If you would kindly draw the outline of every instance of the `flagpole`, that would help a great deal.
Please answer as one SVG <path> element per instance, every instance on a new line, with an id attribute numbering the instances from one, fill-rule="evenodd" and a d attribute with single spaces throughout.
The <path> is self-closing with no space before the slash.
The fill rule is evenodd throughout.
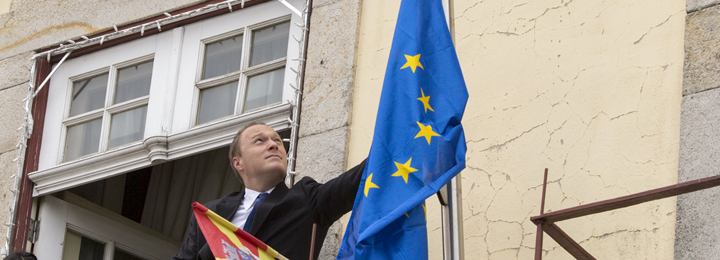
<path id="1" fill-rule="evenodd" d="M 317 224 L 315 223 L 314 222 L 313 227 L 311 240 L 310 251 L 309 260 L 313 260 L 316 235 Z"/>

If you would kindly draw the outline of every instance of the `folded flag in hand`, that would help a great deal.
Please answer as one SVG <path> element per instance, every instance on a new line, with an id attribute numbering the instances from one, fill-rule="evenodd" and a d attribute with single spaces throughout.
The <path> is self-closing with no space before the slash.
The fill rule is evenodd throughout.
<path id="1" fill-rule="evenodd" d="M 198 224 L 213 254 L 217 260 L 275 260 L 273 259 L 288 260 L 269 246 L 243 230 L 237 227 L 230 222 L 199 203 L 195 202 L 192 204 L 194 214 Z"/>

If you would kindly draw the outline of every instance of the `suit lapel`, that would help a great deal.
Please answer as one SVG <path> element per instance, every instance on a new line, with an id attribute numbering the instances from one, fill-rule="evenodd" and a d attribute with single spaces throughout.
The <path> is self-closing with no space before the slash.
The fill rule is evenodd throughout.
<path id="1" fill-rule="evenodd" d="M 223 198 L 222 202 L 217 204 L 215 213 L 216 213 L 229 221 L 231 221 L 243 199 L 245 191 L 243 188 L 241 191 L 231 194 Z"/>
<path id="2" fill-rule="evenodd" d="M 275 206 L 279 204 L 288 192 L 289 190 L 283 181 L 275 187 L 275 188 L 265 199 L 261 201 L 255 213 L 254 221 L 253 222 L 249 234 L 256 235 L 263 222 L 264 222 L 269 213 Z"/>
<path id="3" fill-rule="evenodd" d="M 229 221 L 231 221 L 243 199 L 245 191 L 242 188 L 241 191 L 232 193 L 222 198 L 222 199 L 215 207 L 214 212 Z M 206 241 L 205 241 L 202 247 L 198 251 L 198 259 L 215 259 Z M 202 232 L 198 228 L 198 232 Z"/>

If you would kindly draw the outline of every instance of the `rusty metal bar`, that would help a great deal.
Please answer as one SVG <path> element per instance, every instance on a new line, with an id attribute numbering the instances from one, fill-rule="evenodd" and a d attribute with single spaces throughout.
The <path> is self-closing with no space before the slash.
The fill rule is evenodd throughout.
<path id="1" fill-rule="evenodd" d="M 550 223 L 603 212 L 639 204 L 646 202 L 665 198 L 709 188 L 720 186 L 720 175 L 709 177 L 668 186 L 621 197 L 578 206 L 532 217 L 529 219 L 537 224 L 540 220 L 546 223 Z"/>
<path id="2" fill-rule="evenodd" d="M 535 254 L 535 260 L 542 260 L 542 256 L 543 236 L 543 230 L 544 222 L 540 221 L 537 225 L 536 237 Z"/>
<path id="3" fill-rule="evenodd" d="M 540 221 L 537 225 L 536 241 L 535 250 L 535 260 L 541 260 L 542 258 L 543 235 L 543 229 L 544 221 Z M 544 210 L 546 195 L 547 182 L 548 172 L 548 168 L 545 168 L 544 175 L 543 186 L 541 198 L 541 204 L 540 215 L 544 214 Z"/>
<path id="4" fill-rule="evenodd" d="M 570 237 L 561 229 L 553 223 L 550 223 L 543 225 L 546 233 L 551 237 L 569 253 L 574 257 L 579 260 L 595 260 L 595 258 L 585 250 L 576 242 Z"/>
<path id="5" fill-rule="evenodd" d="M 311 244 L 310 251 L 309 260 L 313 260 L 314 258 L 314 250 L 316 239 L 317 224 L 315 223 L 314 222 L 312 231 Z"/>

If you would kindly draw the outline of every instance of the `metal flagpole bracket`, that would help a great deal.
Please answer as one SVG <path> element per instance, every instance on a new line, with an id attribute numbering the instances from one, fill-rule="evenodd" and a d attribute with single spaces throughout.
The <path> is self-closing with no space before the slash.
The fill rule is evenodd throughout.
<path id="1" fill-rule="evenodd" d="M 64 56 L 55 66 L 50 73 L 43 81 L 38 88 L 37 88 L 32 96 L 33 99 L 42 89 L 47 83 L 48 81 L 60 66 L 67 58 L 72 52 L 72 50 L 68 52 L 64 55 Z M 50 54 L 49 52 L 48 55 Z"/>
<path id="2" fill-rule="evenodd" d="M 285 0 L 277 0 L 284 5 L 294 13 L 299 16 L 302 17 L 303 17 L 303 15 L 300 11 Z"/>

